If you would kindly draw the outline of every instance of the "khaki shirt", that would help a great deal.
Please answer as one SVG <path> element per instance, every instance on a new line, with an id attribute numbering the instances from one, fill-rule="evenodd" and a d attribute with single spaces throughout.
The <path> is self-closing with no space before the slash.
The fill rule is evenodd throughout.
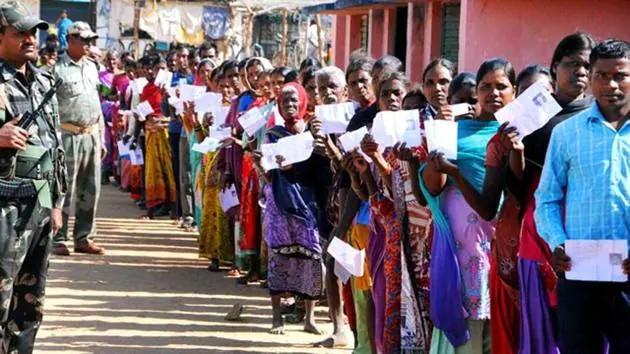
<path id="1" fill-rule="evenodd" d="M 91 126 L 102 122 L 102 114 L 98 90 L 99 79 L 97 66 L 91 61 L 85 58 L 78 62 L 73 61 L 66 52 L 59 59 L 54 68 L 53 73 L 56 78 L 61 78 L 63 83 L 57 93 L 57 97 L 59 104 L 59 112 L 61 123 L 71 123 L 83 127 Z"/>

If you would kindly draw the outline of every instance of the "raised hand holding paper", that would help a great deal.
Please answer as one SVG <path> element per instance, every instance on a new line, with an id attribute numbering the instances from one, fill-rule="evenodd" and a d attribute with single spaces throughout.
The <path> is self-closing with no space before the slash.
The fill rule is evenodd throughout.
<path id="1" fill-rule="evenodd" d="M 510 122 L 509 126 L 516 127 L 519 134 L 519 138 L 521 139 L 542 127 L 554 116 L 562 110 L 561 106 L 557 102 L 542 82 L 537 82 L 532 85 L 513 101 L 494 114 L 499 123 Z"/>
<path id="2" fill-rule="evenodd" d="M 220 141 L 221 141 L 227 138 L 231 137 L 231 128 L 229 127 L 221 128 L 217 127 L 215 128 L 211 128 L 209 131 L 209 136 Z"/>
<path id="3" fill-rule="evenodd" d="M 174 96 L 168 98 L 168 102 L 173 108 L 174 106 L 177 115 L 180 115 L 184 113 L 184 102 L 180 99 Z"/>
<path id="4" fill-rule="evenodd" d="M 322 123 L 322 132 L 326 134 L 345 133 L 348 124 L 355 112 L 354 102 L 343 103 L 324 105 L 319 105 L 315 107 L 315 115 Z"/>
<path id="5" fill-rule="evenodd" d="M 628 240 L 567 240 L 565 243 L 566 254 L 571 258 L 571 270 L 565 273 L 566 278 L 572 280 L 592 281 L 623 282 L 628 281 L 628 275 L 623 273 L 622 264 L 623 260 L 628 258 Z"/>
<path id="6" fill-rule="evenodd" d="M 425 126 L 425 134 L 427 139 L 428 151 L 437 151 L 443 153 L 447 159 L 453 160 L 457 160 L 457 149 L 458 129 L 457 122 L 442 120 L 429 120 L 424 122 Z"/>
<path id="7" fill-rule="evenodd" d="M 419 110 L 407 110 L 405 111 L 384 111 L 378 113 L 374 120 L 371 132 L 372 135 L 380 147 L 389 147 L 393 146 L 397 143 L 402 142 L 406 143 L 408 147 L 414 147 L 422 145 L 422 133 L 420 127 L 419 114 Z"/>
<path id="8" fill-rule="evenodd" d="M 130 142 L 129 142 L 126 144 L 121 140 L 117 142 L 118 150 L 120 156 L 129 156 L 130 154 Z"/>
<path id="9" fill-rule="evenodd" d="M 251 109 L 244 114 L 238 118 L 238 121 L 249 136 L 253 136 L 256 132 L 266 124 L 266 117 L 262 113 L 258 107 L 256 107 Z"/>
<path id="10" fill-rule="evenodd" d="M 217 105 L 219 106 L 215 106 L 209 111 L 212 113 L 213 117 L 213 122 L 214 120 L 213 126 L 218 127 L 225 125 L 230 109 L 230 107 L 229 106 Z"/>

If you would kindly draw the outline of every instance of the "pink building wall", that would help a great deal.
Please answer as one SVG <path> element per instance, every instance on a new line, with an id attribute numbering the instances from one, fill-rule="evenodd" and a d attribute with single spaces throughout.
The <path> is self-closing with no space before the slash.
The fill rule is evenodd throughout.
<path id="1" fill-rule="evenodd" d="M 548 65 L 556 45 L 564 36 L 578 30 L 589 32 L 598 40 L 614 37 L 630 40 L 630 0 L 509 0 L 461 0 L 461 9 L 459 43 L 459 70 L 475 71 L 484 59 L 493 57 L 502 56 L 511 61 L 517 70 L 534 63 Z"/>

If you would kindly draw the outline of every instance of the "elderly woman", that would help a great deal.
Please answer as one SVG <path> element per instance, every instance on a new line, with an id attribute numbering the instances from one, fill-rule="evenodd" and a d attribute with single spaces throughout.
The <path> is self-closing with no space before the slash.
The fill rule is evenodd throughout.
<path id="1" fill-rule="evenodd" d="M 323 294 L 323 275 L 322 250 L 319 240 L 319 231 L 323 217 L 316 201 L 315 193 L 318 181 L 315 174 L 311 173 L 320 167 L 313 155 L 308 160 L 264 173 L 260 164 L 261 154 L 256 151 L 254 158 L 257 169 L 268 183 L 264 188 L 266 203 L 263 217 L 265 226 L 264 237 L 269 248 L 268 271 L 268 285 L 272 300 L 273 316 L 271 334 L 284 334 L 284 323 L 281 312 L 281 296 L 285 294 L 299 295 L 305 299 L 306 314 L 304 331 L 311 333 L 321 334 L 314 321 L 314 300 Z M 284 120 L 284 126 L 275 126 L 267 132 L 266 139 L 272 144 L 281 138 L 301 133 L 306 130 L 306 124 L 303 119 L 306 113 L 308 97 L 303 87 L 295 83 L 290 83 L 283 86 L 279 100 L 279 112 Z M 284 159 L 281 155 L 276 157 L 279 166 Z"/>

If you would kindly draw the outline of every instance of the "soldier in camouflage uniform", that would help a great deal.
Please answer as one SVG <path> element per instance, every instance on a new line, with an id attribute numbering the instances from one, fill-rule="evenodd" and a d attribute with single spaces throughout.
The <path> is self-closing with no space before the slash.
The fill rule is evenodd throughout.
<path id="1" fill-rule="evenodd" d="M 101 254 L 105 251 L 91 240 L 96 230 L 95 219 L 101 185 L 101 156 L 104 156 L 104 124 L 98 91 L 99 80 L 97 67 L 88 57 L 91 44 L 97 36 L 86 22 L 75 22 L 68 28 L 68 51 L 61 55 L 53 70 L 54 76 L 64 81 L 56 96 L 59 102 L 63 146 L 66 153 L 66 164 L 68 175 L 68 191 L 63 210 L 64 226 L 54 238 L 54 247 L 53 252 L 57 255 L 69 255 L 69 251 L 64 243 L 68 235 L 68 218 L 73 206 L 75 211 L 75 221 L 73 235 L 75 253 Z"/>
<path id="2" fill-rule="evenodd" d="M 31 17 L 19 3 L 12 1 L 0 5 L 0 337 L 0 353 L 32 353 L 36 333 L 42 321 L 44 292 L 52 234 L 62 226 L 61 208 L 64 202 L 65 186 L 65 170 L 56 99 L 51 100 L 44 108 L 44 112 L 26 132 L 15 124 L 26 113 L 34 111 L 53 84 L 53 77 L 32 65 L 37 59 L 37 29 L 47 29 L 48 25 L 35 17 Z"/>

